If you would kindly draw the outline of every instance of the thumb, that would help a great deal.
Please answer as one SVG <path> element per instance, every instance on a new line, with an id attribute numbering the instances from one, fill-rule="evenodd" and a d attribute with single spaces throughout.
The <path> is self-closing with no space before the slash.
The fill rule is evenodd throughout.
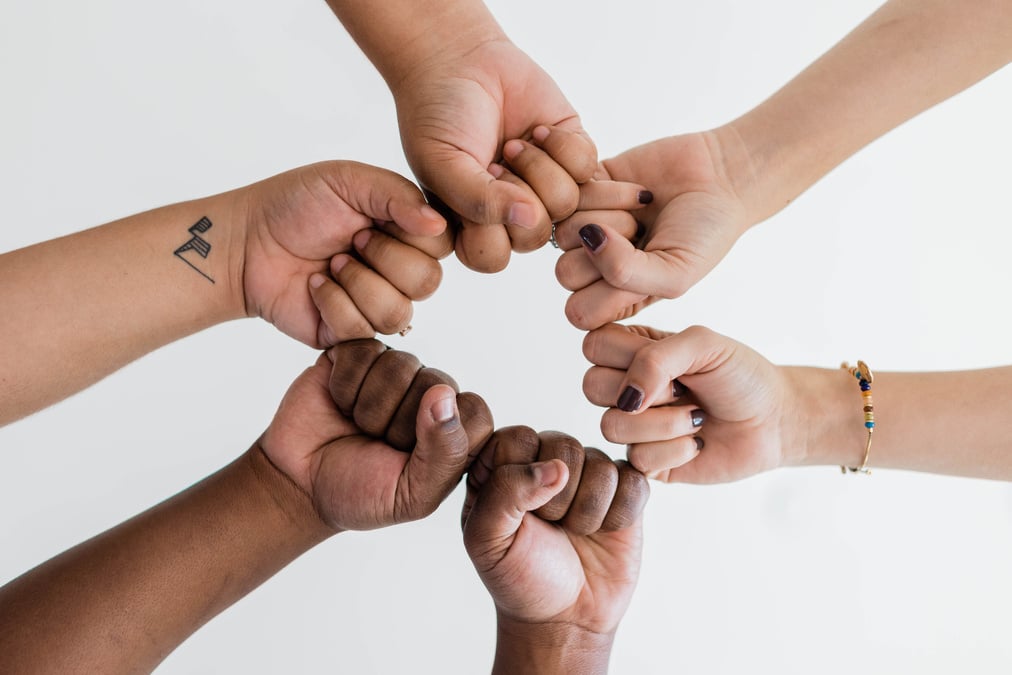
<path id="1" fill-rule="evenodd" d="M 509 549 L 527 513 L 539 508 L 547 503 L 565 487 L 569 478 L 568 466 L 561 459 L 553 459 L 545 462 L 505 465 L 495 468 L 491 478 L 480 491 L 464 525 L 464 543 L 477 568 L 481 570 L 491 568 L 501 560 Z"/>
<path id="2" fill-rule="evenodd" d="M 509 182 L 497 179 L 467 153 L 454 149 L 443 153 L 435 159 L 425 157 L 418 173 L 427 187 L 433 192 L 453 211 L 465 220 L 484 225 L 505 224 L 526 228 L 534 228 L 540 223 L 541 207 L 529 192 Z"/>
<path id="3" fill-rule="evenodd" d="M 440 214 L 427 204 L 421 190 L 406 178 L 392 171 L 355 162 L 349 162 L 326 163 L 322 166 L 327 181 L 351 207 L 375 221 L 396 223 L 405 232 L 415 235 L 435 236 L 443 232 L 447 223 Z"/>
<path id="4" fill-rule="evenodd" d="M 416 419 L 416 445 L 398 481 L 397 496 L 398 522 L 419 519 L 432 513 L 453 489 L 462 476 L 470 461 L 469 453 L 470 447 L 466 430 L 462 423 L 456 400 L 457 395 L 451 386 L 441 384 L 429 388 L 421 398 Z"/>

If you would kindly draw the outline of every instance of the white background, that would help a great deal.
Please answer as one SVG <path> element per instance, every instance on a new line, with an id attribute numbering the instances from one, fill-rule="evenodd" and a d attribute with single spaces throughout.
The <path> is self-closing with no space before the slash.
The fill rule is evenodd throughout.
<path id="1" fill-rule="evenodd" d="M 39 0 L 0 7 L 0 251 L 17 248 L 163 204 L 222 191 L 316 160 L 346 157 L 406 173 L 391 99 L 381 80 L 320 0 L 135 2 Z M 617 636 L 612 665 L 616 673 L 895 673 L 1007 672 L 1012 665 L 1008 610 L 1012 605 L 1012 491 L 1007 484 L 880 471 L 868 480 L 829 467 L 781 471 L 720 487 L 655 486 L 647 514 L 645 563 L 636 597 Z M 701 323 L 749 344 L 775 362 L 828 366 L 860 357 L 879 370 L 963 369 L 1011 362 L 1009 169 L 1012 72 L 1002 72 L 860 152 L 780 215 L 748 234 L 719 268 L 685 298 L 650 308 L 638 320 L 672 330 Z M 262 322 L 250 320 L 221 326 L 162 349 L 60 405 L 0 430 L 0 583 L 190 485 L 239 455 L 265 427 L 289 382 L 316 356 Z M 717 126 L 757 104 L 864 18 L 876 1 L 542 2 L 493 0 L 488 4 L 514 40 L 559 81 L 606 157 L 656 137 Z M 488 669 L 495 639 L 492 606 L 462 550 L 457 523 L 460 489 L 427 521 L 377 532 L 342 535 L 312 551 L 196 634 L 163 663 L 164 673 L 396 672 L 469 673 Z M 486 397 L 499 423 L 564 430 L 619 457 L 624 449 L 602 441 L 597 411 L 581 397 L 581 336 L 561 313 L 566 294 L 553 279 L 554 249 L 515 258 L 506 273 L 483 277 L 447 260 L 443 288 L 417 308 L 411 335 L 389 339 Z"/>

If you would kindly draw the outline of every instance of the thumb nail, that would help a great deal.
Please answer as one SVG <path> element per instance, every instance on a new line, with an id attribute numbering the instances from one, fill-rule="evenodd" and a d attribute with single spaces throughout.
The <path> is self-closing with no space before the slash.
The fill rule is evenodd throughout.
<path id="1" fill-rule="evenodd" d="M 524 228 L 534 228 L 537 224 L 537 216 L 533 207 L 524 203 L 515 203 L 510 207 L 508 218 L 508 224 Z"/>
<path id="2" fill-rule="evenodd" d="M 551 461 L 538 463 L 531 466 L 534 478 L 541 487 L 549 487 L 555 484 L 560 479 L 560 470 L 557 462 Z"/>
<path id="3" fill-rule="evenodd" d="M 451 396 L 447 396 L 438 400 L 432 405 L 431 412 L 434 419 L 441 424 L 445 424 L 455 419 L 457 415 L 455 397 Z"/>

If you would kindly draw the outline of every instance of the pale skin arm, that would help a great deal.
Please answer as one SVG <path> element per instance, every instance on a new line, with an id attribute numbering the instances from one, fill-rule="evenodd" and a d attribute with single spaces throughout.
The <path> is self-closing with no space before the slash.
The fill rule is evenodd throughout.
<path id="1" fill-rule="evenodd" d="M 247 316 L 260 316 L 294 338 L 315 347 L 327 347 L 339 340 L 401 331 L 411 319 L 411 301 L 432 294 L 442 277 L 437 258 L 448 253 L 452 244 L 442 218 L 426 205 L 419 188 L 392 172 L 351 162 L 326 162 L 291 171 L 238 190 L 162 208 L 0 255 L 0 306 L 5 310 L 0 335 L 0 424 L 9 423 L 66 397 L 152 350 L 218 323 Z"/>
<path id="2" fill-rule="evenodd" d="M 653 477 L 670 482 L 714 483 L 735 480 L 781 466 L 820 465 L 860 466 L 867 438 L 861 394 L 857 380 L 843 369 L 776 366 L 746 346 L 704 328 L 693 327 L 679 333 L 611 324 L 588 334 L 583 350 L 594 365 L 586 375 L 583 388 L 590 401 L 609 408 L 602 417 L 602 433 L 613 442 L 628 444 L 630 463 Z M 1012 481 L 1012 415 L 1012 367 L 946 372 L 902 373 L 874 370 L 872 389 L 875 425 L 868 466 Z"/>
<path id="3" fill-rule="evenodd" d="M 631 237 L 625 213 L 579 213 L 561 225 L 560 245 L 568 251 L 560 258 L 556 272 L 562 285 L 573 292 L 565 310 L 572 324 L 588 330 L 632 315 L 653 301 L 681 296 L 718 264 L 745 231 L 781 210 L 838 165 L 872 141 L 921 112 L 973 85 L 1012 60 L 1012 4 L 1007 1 L 892 0 L 766 101 L 734 121 L 712 130 L 655 140 L 600 163 L 599 177 L 642 184 L 654 193 L 655 200 L 635 216 L 645 227 L 641 236 Z M 577 233 L 592 224 L 590 235 L 582 239 Z"/>
<path id="4" fill-rule="evenodd" d="M 336 533 L 352 529 L 373 529 L 418 519 L 432 512 L 454 488 L 470 461 L 491 432 L 491 417 L 482 399 L 441 384 L 429 388 L 409 406 L 414 421 L 413 452 L 402 452 L 366 434 L 336 408 L 330 394 L 332 363 L 324 356 L 293 383 L 268 430 L 245 455 L 209 478 L 127 522 L 65 552 L 0 588 L 0 673 L 148 673 L 188 636 L 307 550 Z M 388 391 L 389 397 L 400 402 L 404 388 Z"/>

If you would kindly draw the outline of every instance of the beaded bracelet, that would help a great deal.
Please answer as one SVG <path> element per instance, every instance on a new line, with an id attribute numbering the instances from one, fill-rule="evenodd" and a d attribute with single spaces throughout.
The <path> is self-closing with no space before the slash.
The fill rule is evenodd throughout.
<path id="1" fill-rule="evenodd" d="M 842 473 L 859 473 L 870 475 L 871 471 L 867 467 L 875 424 L 871 387 L 874 377 L 867 364 L 859 360 L 856 367 L 852 367 L 845 361 L 840 367 L 849 372 L 858 380 L 864 405 L 864 425 L 867 431 L 867 441 L 863 459 L 860 467 L 852 467 L 840 466 Z"/>

